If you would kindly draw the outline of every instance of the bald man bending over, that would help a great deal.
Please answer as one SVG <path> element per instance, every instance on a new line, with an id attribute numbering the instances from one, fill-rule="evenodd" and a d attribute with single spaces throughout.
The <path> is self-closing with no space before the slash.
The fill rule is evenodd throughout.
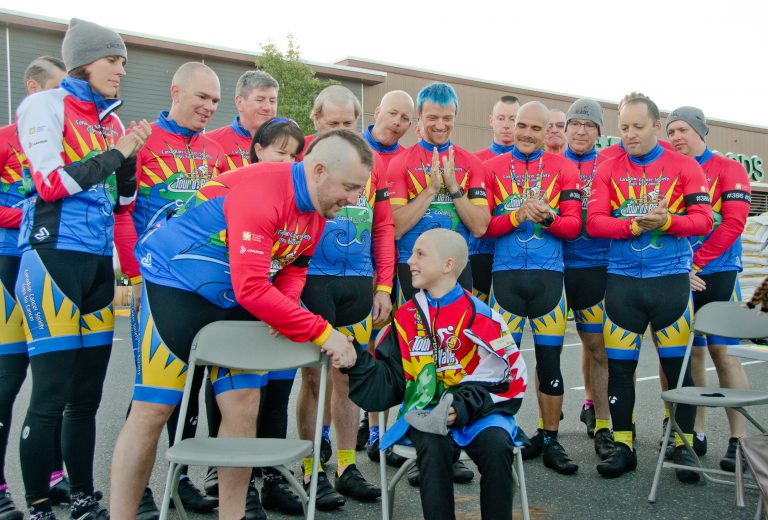
<path id="1" fill-rule="evenodd" d="M 200 62 L 189 62 L 182 65 L 173 76 L 170 92 L 172 100 L 170 110 L 161 112 L 152 124 L 152 135 L 136 158 L 138 195 L 135 202 L 128 210 L 116 216 L 115 239 L 122 270 L 131 282 L 133 304 L 131 318 L 132 335 L 134 350 L 138 350 L 138 311 L 142 288 L 142 279 L 134 250 L 138 237 L 184 204 L 205 183 L 228 169 L 224 152 L 217 143 L 201 133 L 215 113 L 220 99 L 219 79 L 212 69 Z M 183 470 L 179 490 L 185 508 L 200 513 L 211 512 L 216 506 L 218 501 L 204 496 L 192 483 Z M 191 400 L 182 438 L 195 437 L 198 412 L 198 395 L 203 375 L 202 370 L 194 381 L 195 397 Z M 151 520 L 160 516 L 150 489 L 146 488 L 139 510 L 139 520 Z M 177 418 L 175 413 L 167 423 L 170 445 L 174 441 Z"/>

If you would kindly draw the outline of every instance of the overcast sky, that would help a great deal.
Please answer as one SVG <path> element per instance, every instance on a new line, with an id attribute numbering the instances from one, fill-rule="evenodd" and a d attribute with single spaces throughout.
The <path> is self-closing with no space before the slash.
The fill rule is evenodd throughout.
<path id="1" fill-rule="evenodd" d="M 380 2 L 328 0 L 299 1 L 241 0 L 172 0 L 101 2 L 97 0 L 0 0 L 0 7 L 65 20 L 75 16 L 126 31 L 257 52 L 262 44 L 271 41 L 284 49 L 287 33 L 294 34 L 306 60 L 329 63 L 351 56 L 581 96 L 617 101 L 627 92 L 634 90 L 650 95 L 664 111 L 686 104 L 701 107 L 709 117 L 768 127 L 768 51 L 768 1 L 613 0 L 461 1 L 384 0 Z"/>

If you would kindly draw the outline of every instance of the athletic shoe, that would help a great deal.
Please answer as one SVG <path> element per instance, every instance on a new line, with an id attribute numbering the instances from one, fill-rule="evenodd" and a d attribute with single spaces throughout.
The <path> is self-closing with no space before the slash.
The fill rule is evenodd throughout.
<path id="1" fill-rule="evenodd" d="M 692 445 L 694 452 L 699 456 L 704 456 L 707 452 L 707 438 L 705 434 L 701 433 L 694 433 Z"/>
<path id="2" fill-rule="evenodd" d="M 303 515 L 304 513 L 301 501 L 287 483 L 282 475 L 275 477 L 265 478 L 261 493 L 261 499 L 264 509 L 269 510 L 276 510 L 283 514 L 292 515 Z"/>
<path id="3" fill-rule="evenodd" d="M 567 454 L 562 446 L 558 441 L 555 441 L 543 448 L 543 461 L 545 466 L 556 471 L 561 474 L 566 475 L 570 475 L 576 473 L 579 467 L 578 465 L 574 463 Z"/>
<path id="4" fill-rule="evenodd" d="M 453 482 L 461 484 L 470 482 L 474 477 L 474 472 L 465 466 L 462 461 L 455 461 L 452 466 L 453 478 Z"/>
<path id="5" fill-rule="evenodd" d="M 539 457 L 543 451 L 543 432 L 541 429 L 537 429 L 536 433 L 533 437 L 529 438 L 529 444 L 522 446 L 521 453 L 523 460 L 530 460 Z"/>
<path id="6" fill-rule="evenodd" d="M 392 449 L 388 448 L 385 456 L 386 464 L 391 467 L 398 468 L 402 466 L 406 459 L 398 454 L 394 453 Z M 379 463 L 380 461 L 379 439 L 377 439 L 373 445 L 367 444 L 366 447 L 366 451 L 369 459 L 373 462 Z"/>
<path id="7" fill-rule="evenodd" d="M 109 520 L 109 512 L 101 506 L 94 496 L 86 495 L 83 493 L 76 493 L 71 495 L 70 515 L 73 520 Z"/>
<path id="8" fill-rule="evenodd" d="M 159 510 L 154 500 L 152 490 L 148 487 L 146 487 L 139 504 L 136 516 L 136 520 L 158 520 L 160 515 Z"/>
<path id="9" fill-rule="evenodd" d="M 738 438 L 732 437 L 729 440 L 728 447 L 726 453 L 720 461 L 720 468 L 724 471 L 735 472 L 736 466 L 736 457 L 738 442 Z M 742 452 L 742 467 L 746 467 L 746 462 Z"/>
<path id="10" fill-rule="evenodd" d="M 673 455 L 673 462 L 676 464 L 695 467 L 697 466 L 691 454 L 687 450 L 683 445 L 675 447 Z M 698 472 L 689 470 L 679 469 L 675 469 L 678 480 L 685 483 L 695 483 L 700 480 L 700 476 Z"/>
<path id="11" fill-rule="evenodd" d="M 612 454 L 615 448 L 613 436 L 610 430 L 606 428 L 603 428 L 595 433 L 594 440 L 594 448 L 596 453 L 600 458 L 603 461 L 607 460 Z"/>
<path id="12" fill-rule="evenodd" d="M 662 426 L 662 436 L 659 441 L 660 449 L 665 449 L 665 458 L 668 460 L 672 458 L 674 452 L 675 444 L 675 435 L 674 429 L 670 430 L 670 433 L 665 445 L 663 437 L 665 431 L 669 420 L 669 418 L 664 418 Z"/>
<path id="13" fill-rule="evenodd" d="M 415 463 L 409 467 L 407 471 L 407 480 L 409 484 L 414 487 L 418 487 L 420 484 L 420 473 L 418 467 L 419 466 Z"/>
<path id="14" fill-rule="evenodd" d="M 629 471 L 635 470 L 637 466 L 637 455 L 635 450 L 631 449 L 625 443 L 616 443 L 613 453 L 605 461 L 600 463 L 596 467 L 599 474 L 606 478 L 616 478 Z"/>
<path id="15" fill-rule="evenodd" d="M 178 494 L 185 509 L 199 513 L 207 513 L 213 511 L 218 505 L 218 498 L 207 497 L 198 489 L 195 486 L 189 478 L 182 478 L 178 485 Z M 174 502 L 171 500 L 171 507 L 175 507 Z"/>
<path id="16" fill-rule="evenodd" d="M 218 497 L 218 475 L 216 467 L 209 467 L 207 471 L 206 475 L 204 479 L 204 490 L 207 496 L 212 497 Z"/>
<path id="17" fill-rule="evenodd" d="M 351 464 L 340 476 L 336 473 L 336 490 L 343 495 L 350 497 L 362 502 L 369 502 L 374 501 L 381 496 L 381 489 L 367 481 L 358 469 L 355 464 Z"/>
<path id="18" fill-rule="evenodd" d="M 366 446 L 368 442 L 369 438 L 369 417 L 368 412 L 364 412 L 364 414 L 359 426 L 357 434 L 356 445 L 356 451 L 362 451 Z"/>
<path id="19" fill-rule="evenodd" d="M 320 460 L 323 465 L 327 463 L 330 459 L 333 453 L 331 444 L 329 440 L 322 438 L 321 441 Z"/>
<path id="20" fill-rule="evenodd" d="M 266 520 L 267 516 L 262 506 L 258 491 L 256 488 L 253 479 L 249 483 L 247 491 L 245 509 L 245 520 Z"/>
<path id="21" fill-rule="evenodd" d="M 317 473 L 317 492 L 316 503 L 317 509 L 324 511 L 330 511 L 338 508 L 344 505 L 346 501 L 345 497 L 339 494 L 330 483 L 325 472 L 322 471 Z M 310 482 L 305 482 L 304 487 L 308 496 L 310 492 Z"/>
<path id="22" fill-rule="evenodd" d="M 365 447 L 368 458 L 373 462 L 380 463 L 380 449 L 379 451 L 380 440 L 376 439 L 373 444 L 367 443 Z"/>
<path id="23" fill-rule="evenodd" d="M 17 509 L 11 498 L 10 493 L 6 490 L 0 492 L 0 520 L 23 520 L 24 515 L 21 511 Z"/>
<path id="24" fill-rule="evenodd" d="M 580 414 L 580 421 L 585 424 L 587 429 L 587 433 L 590 438 L 594 438 L 595 436 L 596 419 L 594 406 L 588 407 L 590 408 L 582 407 Z"/>
<path id="25" fill-rule="evenodd" d="M 41 506 L 30 506 L 29 508 L 30 516 L 30 520 L 56 520 L 55 515 L 51 508 L 50 503 Z"/>
<path id="26" fill-rule="evenodd" d="M 69 479 L 65 476 L 58 482 L 49 488 L 49 499 L 52 506 L 58 505 L 62 503 L 70 503 L 70 488 Z M 98 492 L 93 494 L 97 501 L 101 499 L 100 492 Z"/>

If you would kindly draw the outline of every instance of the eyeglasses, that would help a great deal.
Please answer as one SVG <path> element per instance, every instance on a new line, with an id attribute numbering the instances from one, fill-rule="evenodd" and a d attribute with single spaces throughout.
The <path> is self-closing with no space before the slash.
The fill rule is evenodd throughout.
<path id="1" fill-rule="evenodd" d="M 589 121 L 571 121 L 567 124 L 573 126 L 576 131 L 583 129 L 586 131 L 595 131 L 598 129 L 597 125 L 593 122 Z"/>

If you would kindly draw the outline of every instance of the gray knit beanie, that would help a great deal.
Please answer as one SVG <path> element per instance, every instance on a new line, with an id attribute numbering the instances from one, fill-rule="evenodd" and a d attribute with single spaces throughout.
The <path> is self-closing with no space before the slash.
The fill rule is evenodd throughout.
<path id="1" fill-rule="evenodd" d="M 689 124 L 694 131 L 705 141 L 705 137 L 708 133 L 709 129 L 703 111 L 698 108 L 690 106 L 683 106 L 672 111 L 669 115 L 666 122 L 666 129 L 672 122 L 679 121 L 683 121 Z"/>
<path id="2" fill-rule="evenodd" d="M 601 131 L 603 124 L 603 113 L 601 105 L 595 100 L 588 98 L 580 98 L 574 102 L 568 110 L 566 117 L 566 128 L 569 121 L 573 119 L 587 120 L 595 123 L 598 127 L 599 132 Z"/>
<path id="3" fill-rule="evenodd" d="M 62 44 L 62 57 L 68 72 L 78 67 L 89 64 L 99 59 L 109 56 L 120 56 L 127 60 L 127 52 L 125 44 L 118 33 L 105 27 L 80 19 L 72 18 Z"/>

